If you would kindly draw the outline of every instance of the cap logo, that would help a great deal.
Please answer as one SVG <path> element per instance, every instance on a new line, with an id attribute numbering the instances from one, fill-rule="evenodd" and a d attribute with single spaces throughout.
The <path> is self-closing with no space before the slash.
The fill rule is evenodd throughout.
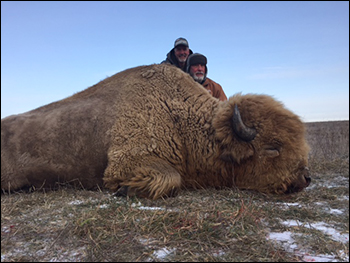
<path id="1" fill-rule="evenodd" d="M 179 45 L 184 45 L 188 47 L 189 47 L 187 40 L 182 38 L 178 38 L 175 42 L 174 47 L 178 46 Z"/>

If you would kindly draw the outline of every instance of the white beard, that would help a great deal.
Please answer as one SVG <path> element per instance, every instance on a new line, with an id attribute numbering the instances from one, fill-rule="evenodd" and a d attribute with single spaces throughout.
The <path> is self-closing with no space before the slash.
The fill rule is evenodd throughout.
<path id="1" fill-rule="evenodd" d="M 181 57 L 177 59 L 180 60 L 178 61 L 183 63 L 187 61 L 185 60 L 188 58 Z"/>
<path id="2" fill-rule="evenodd" d="M 194 73 L 192 76 L 195 81 L 199 83 L 201 83 L 203 80 L 205 76 L 206 75 L 200 76 L 200 77 L 195 75 Z"/>

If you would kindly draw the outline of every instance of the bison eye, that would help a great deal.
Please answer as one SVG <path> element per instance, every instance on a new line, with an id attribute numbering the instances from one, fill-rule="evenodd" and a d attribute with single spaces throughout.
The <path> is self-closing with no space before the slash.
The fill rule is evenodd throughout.
<path id="1" fill-rule="evenodd" d="M 267 146 L 263 147 L 263 150 L 264 156 L 271 158 L 274 158 L 280 155 L 280 149 L 278 149 L 274 147 L 269 145 L 270 146 Z"/>
<path id="2" fill-rule="evenodd" d="M 274 149 L 273 150 L 271 149 L 267 150 L 265 150 L 265 153 L 267 157 L 274 158 L 278 156 L 280 155 L 278 154 L 280 154 L 278 150 Z"/>

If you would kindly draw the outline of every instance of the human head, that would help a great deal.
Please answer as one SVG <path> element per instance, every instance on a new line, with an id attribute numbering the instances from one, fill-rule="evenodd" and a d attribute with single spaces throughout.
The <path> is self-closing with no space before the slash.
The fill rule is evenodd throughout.
<path id="1" fill-rule="evenodd" d="M 203 55 L 198 53 L 194 53 L 188 57 L 186 71 L 188 73 L 192 76 L 194 80 L 200 83 L 202 83 L 205 81 L 208 70 L 206 64 L 207 66 L 207 58 Z"/>
<path id="2" fill-rule="evenodd" d="M 176 39 L 174 43 L 174 54 L 177 59 L 180 63 L 185 63 L 190 53 L 189 45 L 187 40 L 185 38 L 179 37 L 181 38 Z"/>

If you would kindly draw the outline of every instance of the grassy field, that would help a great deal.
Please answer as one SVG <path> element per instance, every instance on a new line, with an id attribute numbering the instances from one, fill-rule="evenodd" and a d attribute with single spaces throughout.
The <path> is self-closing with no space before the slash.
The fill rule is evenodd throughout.
<path id="1" fill-rule="evenodd" d="M 133 261 L 161 262 L 174 261 L 210 261 L 214 262 L 233 261 L 265 261 L 274 262 L 278 261 L 293 262 L 303 261 L 344 262 L 349 260 L 349 121 L 307 123 L 307 138 L 311 146 L 310 165 L 312 181 L 310 186 L 301 193 L 285 196 L 273 196 L 247 191 L 240 191 L 236 189 L 187 191 L 182 191 L 177 197 L 153 201 L 145 199 L 115 197 L 107 191 L 88 191 L 65 188 L 52 192 L 42 192 L 7 194 L 1 195 L 1 261 Z"/>

